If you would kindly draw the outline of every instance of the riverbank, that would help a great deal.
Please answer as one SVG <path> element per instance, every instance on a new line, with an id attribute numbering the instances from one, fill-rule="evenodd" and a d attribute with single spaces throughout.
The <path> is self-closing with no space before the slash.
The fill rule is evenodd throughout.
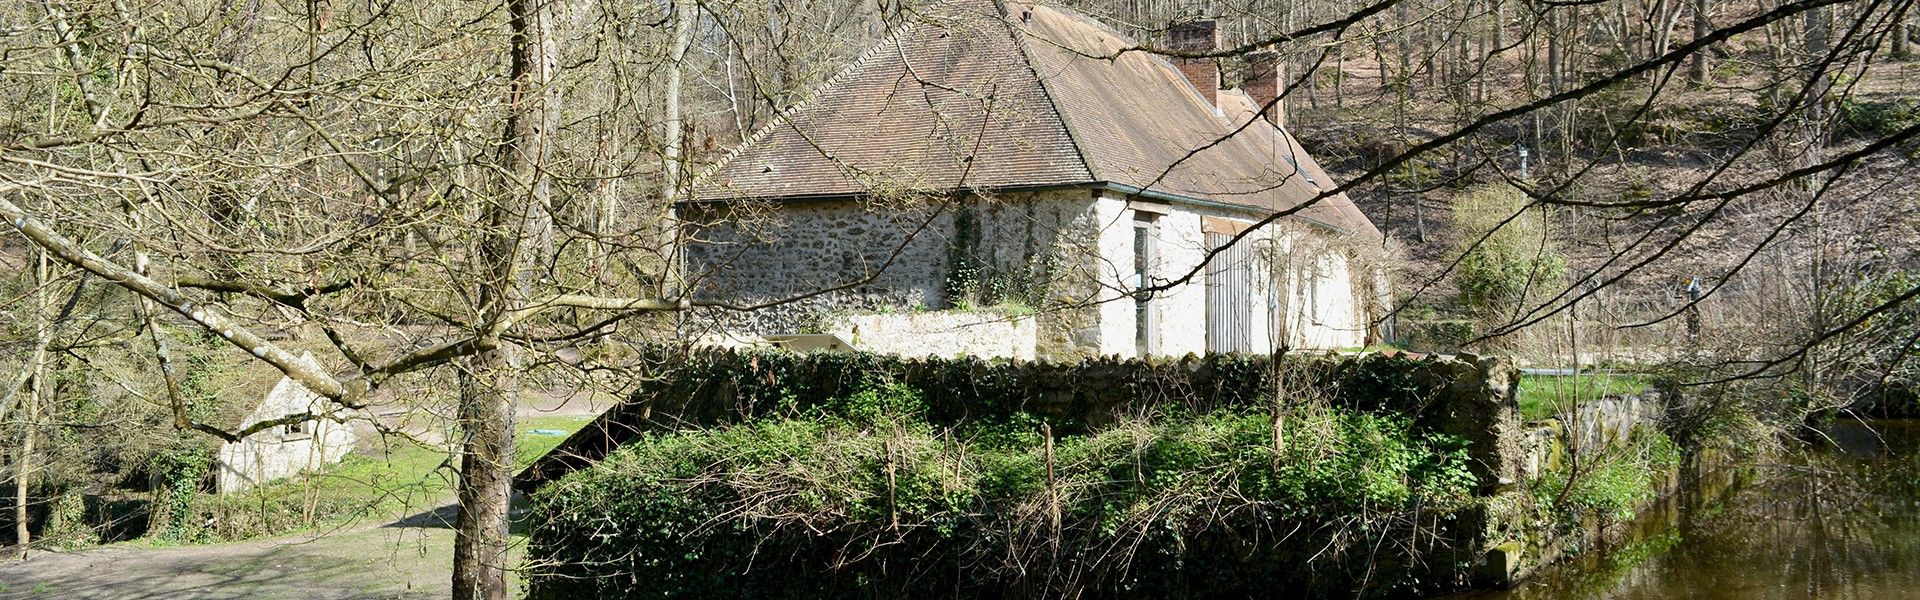
<path id="1" fill-rule="evenodd" d="M 1842 420 L 1808 433 L 1806 445 L 1739 470 L 1731 478 L 1683 487 L 1681 493 L 1641 514 L 1618 538 L 1544 569 L 1510 589 L 1451 595 L 1446 600 L 1548 600 L 1601 598 L 1623 600 L 1674 598 L 1880 600 L 1911 597 L 1920 586 L 1920 420 Z"/>

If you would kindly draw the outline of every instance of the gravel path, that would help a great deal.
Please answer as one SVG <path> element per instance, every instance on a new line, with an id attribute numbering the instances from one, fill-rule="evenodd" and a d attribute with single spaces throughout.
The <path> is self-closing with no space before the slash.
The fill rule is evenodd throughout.
<path id="1" fill-rule="evenodd" d="M 32 551 L 26 560 L 0 559 L 0 600 L 31 599 L 262 599 L 332 600 L 393 598 L 430 599 L 449 597 L 453 532 L 445 526 L 451 520 L 452 506 L 382 525 L 366 524 L 340 530 L 226 544 L 158 548 L 130 543 L 70 552 Z M 593 415 L 607 407 L 583 396 L 536 392 L 523 400 L 517 412 L 522 417 L 557 415 Z"/>
<path id="2" fill-rule="evenodd" d="M 24 561 L 16 559 L 0 563 L 0 599 L 134 599 L 159 598 L 226 599 L 276 599 L 447 598 L 451 567 L 452 531 L 439 527 L 392 524 L 318 534 L 204 546 L 148 548 L 124 544 L 71 553 L 34 552 Z"/>

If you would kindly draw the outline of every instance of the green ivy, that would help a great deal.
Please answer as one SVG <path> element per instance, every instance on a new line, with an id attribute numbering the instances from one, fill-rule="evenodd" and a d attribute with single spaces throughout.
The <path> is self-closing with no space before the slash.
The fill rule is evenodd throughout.
<path id="1" fill-rule="evenodd" d="M 214 454 L 205 444 L 196 439 L 183 437 L 176 440 L 156 454 L 150 463 L 153 476 L 156 484 L 158 523 L 162 528 L 160 538 L 167 541 L 199 541 L 200 528 L 194 517 L 201 484 L 211 472 Z"/>
<path id="2" fill-rule="evenodd" d="M 924 397 L 899 383 L 881 383 L 826 402 L 841 412 L 831 417 L 769 416 L 730 426 L 648 436 L 627 445 L 595 466 L 548 485 L 533 496 L 529 564 L 541 565 L 530 577 L 532 597 L 922 597 L 1083 594 L 1182 597 L 1204 590 L 1268 591 L 1330 585 L 1302 565 L 1338 569 L 1367 558 L 1367 543 L 1321 553 L 1334 540 L 1377 539 L 1409 521 L 1467 506 L 1475 484 L 1461 439 L 1420 430 L 1406 417 L 1335 408 L 1299 408 L 1278 421 L 1265 409 L 1248 406 L 1120 421 L 1094 431 L 1045 437 L 1038 416 L 1018 411 L 991 422 L 944 427 L 927 423 Z"/>

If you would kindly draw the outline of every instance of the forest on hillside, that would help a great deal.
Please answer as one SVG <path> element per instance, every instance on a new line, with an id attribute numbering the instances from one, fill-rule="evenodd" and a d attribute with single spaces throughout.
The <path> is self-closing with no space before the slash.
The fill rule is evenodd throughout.
<path id="1" fill-rule="evenodd" d="M 557 398 L 624 399 L 653 368 L 635 345 L 690 343 L 684 312 L 760 308 L 703 305 L 683 295 L 674 209 L 703 174 L 897 28 L 929 18 L 927 0 L 422 0 L 45 0 L 0 4 L 0 302 L 0 432 L 9 544 L 110 542 L 114 507 L 145 505 L 148 535 L 185 543 L 284 533 L 368 508 L 289 497 L 251 507 L 206 498 L 207 459 L 219 443 L 324 415 L 308 412 L 240 425 L 262 388 L 284 375 L 327 400 L 328 410 L 386 413 L 361 425 L 388 445 L 430 450 L 422 465 L 458 503 L 451 592 L 460 599 L 504 596 L 516 410 Z M 1253 64 L 1281 64 L 1285 86 L 1271 108 L 1339 185 L 1388 236 L 1372 252 L 1391 268 L 1394 308 L 1375 322 L 1382 345 L 1405 351 L 1503 353 L 1540 367 L 1632 366 L 1729 399 L 1717 409 L 1795 418 L 1904 394 L 1920 383 L 1920 139 L 1920 5 L 1901 0 L 1062 0 L 1140 43 L 1134 50 L 1178 60 L 1216 59 L 1226 87 L 1238 86 Z M 1200 51 L 1167 42 L 1176 25 L 1215 21 L 1222 44 Z"/>

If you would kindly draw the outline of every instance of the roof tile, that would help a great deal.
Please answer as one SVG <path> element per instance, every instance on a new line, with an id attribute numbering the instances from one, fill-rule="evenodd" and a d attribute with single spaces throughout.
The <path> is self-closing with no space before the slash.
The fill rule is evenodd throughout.
<path id="1" fill-rule="evenodd" d="M 1219 109 L 1203 99 L 1170 62 L 1149 52 L 1124 51 L 1139 44 L 1082 15 L 1043 5 L 1010 5 L 1027 18 L 1007 18 L 989 2 L 946 3 L 930 20 L 902 28 L 822 88 L 812 100 L 789 111 L 703 179 L 695 194 L 701 200 L 851 195 L 892 192 L 1114 184 L 1264 211 L 1287 210 L 1314 199 L 1335 184 L 1291 136 L 1256 117 L 1252 101 L 1236 90 L 1222 90 Z M 1333 195 L 1297 212 L 1299 217 L 1376 238 L 1381 234 L 1344 195 Z"/>

